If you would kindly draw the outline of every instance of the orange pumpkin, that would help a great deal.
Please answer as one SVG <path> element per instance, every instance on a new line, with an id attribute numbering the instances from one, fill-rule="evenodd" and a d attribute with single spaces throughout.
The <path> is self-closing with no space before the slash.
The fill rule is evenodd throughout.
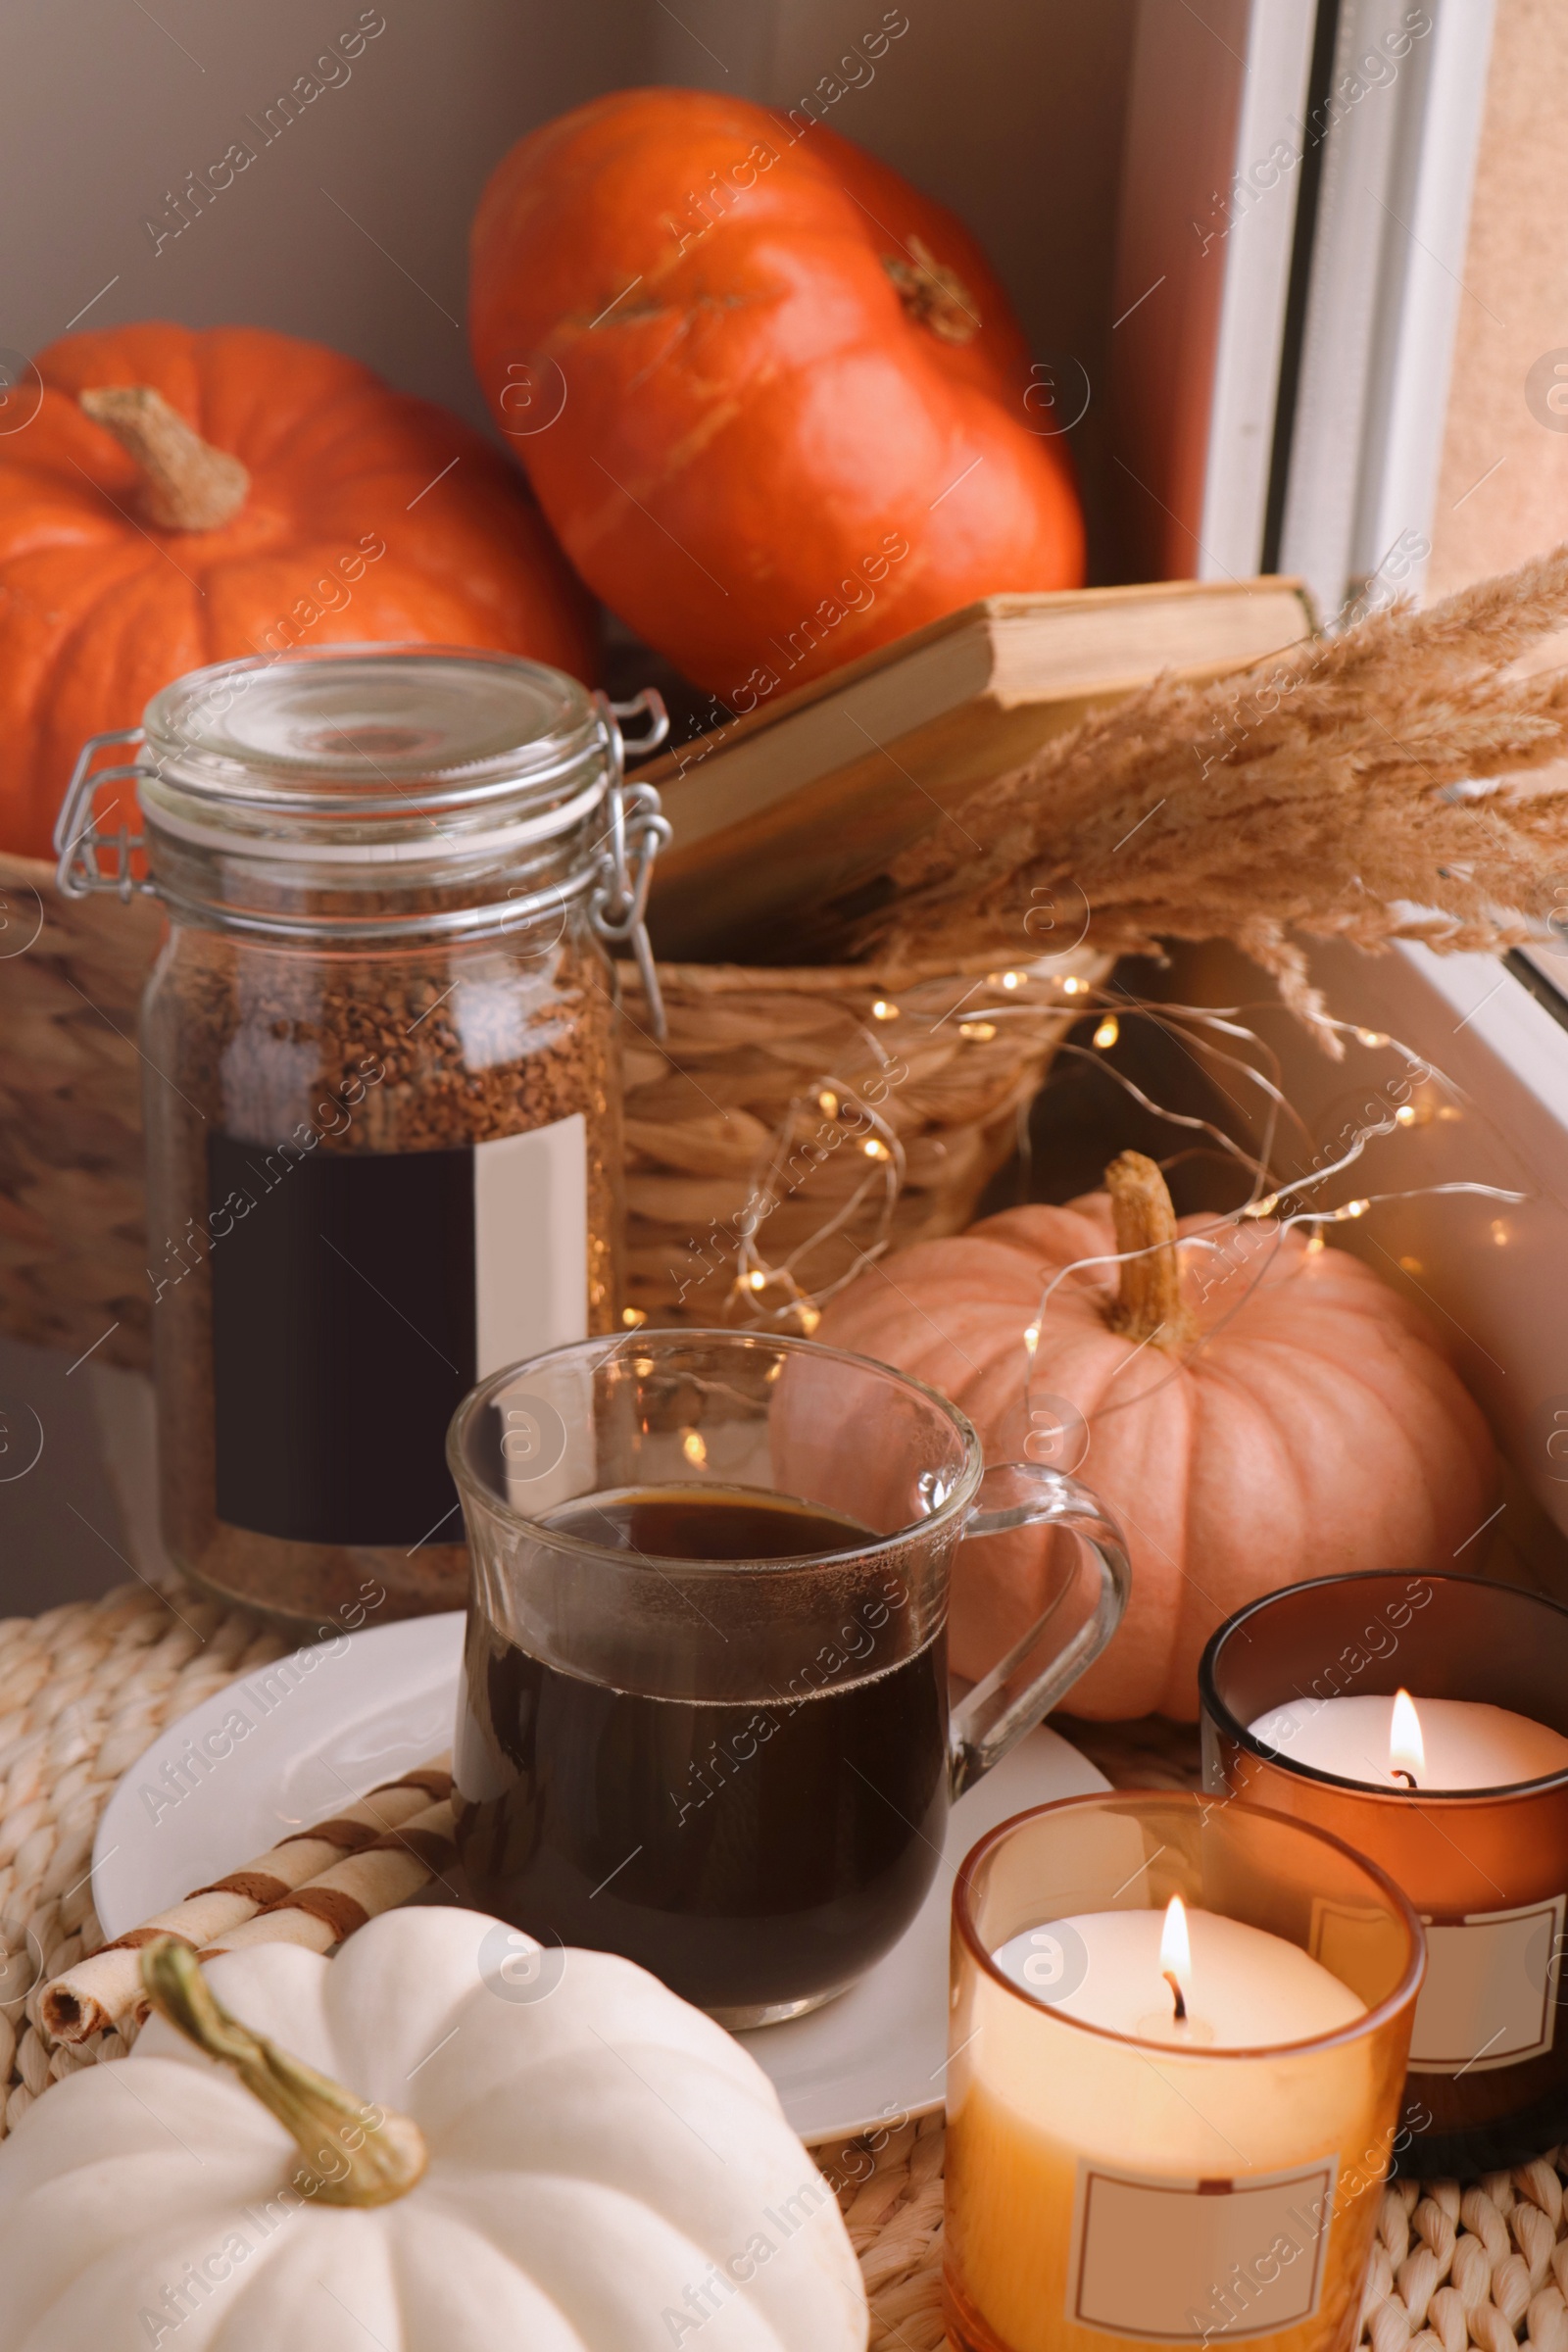
<path id="1" fill-rule="evenodd" d="M 614 92 L 545 125 L 515 145 L 492 176 L 476 213 L 471 245 L 471 336 L 480 381 L 565 549 L 597 595 L 690 676 L 738 711 L 988 594 L 1071 587 L 1083 578 L 1084 531 L 1062 440 L 1045 431 L 1054 415 L 1004 292 L 966 229 L 891 171 L 811 120 L 721 97 L 669 88 Z"/>
<path id="2" fill-rule="evenodd" d="M 1029 1206 L 985 1220 L 965 1236 L 917 1246 L 860 1277 L 826 1309 L 817 1337 L 893 1363 L 946 1391 L 976 1424 L 992 1460 L 1034 1458 L 1077 1473 L 1123 1525 L 1133 1566 L 1132 1599 L 1112 1644 L 1071 1694 L 1072 1712 L 1099 1718 L 1197 1715 L 1196 1666 L 1208 1636 L 1240 1604 L 1314 1575 L 1378 1568 L 1445 1569 L 1493 1509 L 1498 1468 L 1487 1426 L 1426 1319 L 1350 1254 L 1253 1224 L 1219 1234 L 1217 1250 L 1176 1250 L 1179 1235 L 1214 1230 L 1212 1218 L 1175 1219 L 1157 1167 L 1129 1152 L 1107 1169 L 1108 1191 L 1060 1207 Z M 977 1678 L 1037 1615 L 1047 1592 L 1050 1535 L 1026 1532 L 964 1545 L 956 1558 L 951 1650 L 958 1672 Z M 1045 1286 L 1074 1262 L 1128 1250 L 1147 1255 L 1067 1278 L 1040 1312 Z"/>
<path id="3" fill-rule="evenodd" d="M 196 331 L 160 322 L 66 337 L 37 356 L 42 399 L 30 420 L 0 442 L 0 846 L 45 856 L 63 788 L 85 737 L 137 723 L 147 699 L 173 676 L 215 661 L 300 645 L 393 639 L 463 643 L 533 656 L 585 676 L 593 674 L 586 600 L 510 467 L 466 425 L 428 403 L 394 392 L 358 363 L 308 342 L 248 328 Z M 11 404 L 24 414 L 25 386 Z"/>

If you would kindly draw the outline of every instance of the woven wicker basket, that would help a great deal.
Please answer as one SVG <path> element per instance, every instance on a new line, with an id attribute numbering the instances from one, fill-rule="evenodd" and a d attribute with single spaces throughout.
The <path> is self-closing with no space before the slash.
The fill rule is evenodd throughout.
<path id="1" fill-rule="evenodd" d="M 668 1030 L 664 1045 L 654 1044 L 640 992 L 628 988 L 624 1046 L 628 1304 L 656 1323 L 765 1321 L 810 1329 L 812 1303 L 880 1242 L 893 1248 L 960 1230 L 1018 1140 L 1018 1123 L 1105 960 L 1083 951 L 1041 967 L 904 972 L 823 967 L 760 970 L 725 965 L 662 965 Z"/>
<path id="2" fill-rule="evenodd" d="M 141 1064 L 135 1039 L 139 996 L 164 929 L 163 913 L 152 900 L 63 899 L 51 863 L 0 855 L 0 1328 L 16 1338 L 78 1352 L 100 1342 L 99 1358 L 140 1367 L 147 1361 L 150 1305 L 146 1267 L 140 1107 Z"/>
<path id="3" fill-rule="evenodd" d="M 778 1308 L 791 1287 L 824 1289 L 881 1237 L 897 1244 L 960 1228 L 1015 1139 L 1015 1115 L 1040 1085 L 1080 985 L 1104 965 L 1086 955 L 1054 961 L 1049 982 L 1022 966 L 1006 990 L 977 974 L 876 975 L 863 969 L 749 970 L 727 966 L 662 966 L 668 1040 L 657 1047 L 635 983 L 625 999 L 629 1302 L 653 1321 L 736 1319 L 737 1227 L 785 1138 L 777 1203 L 755 1236 L 770 1266 L 794 1258 L 784 1282 L 740 1295 L 747 1320 Z M 20 1339 L 140 1368 L 149 1360 L 137 1004 L 165 925 L 153 901 L 64 900 L 45 861 L 0 856 L 0 1329 Z M 825 1118 L 818 1099 L 829 1084 L 843 1115 L 830 1124 L 839 1144 L 805 1152 Z"/>

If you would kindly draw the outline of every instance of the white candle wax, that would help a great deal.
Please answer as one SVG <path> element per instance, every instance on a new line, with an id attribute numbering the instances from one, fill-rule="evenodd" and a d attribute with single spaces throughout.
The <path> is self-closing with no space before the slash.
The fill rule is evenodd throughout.
<path id="1" fill-rule="evenodd" d="M 1183 1985 L 1187 2014 L 1185 2024 L 1176 2020 L 1174 1997 L 1162 1975 L 1161 1941 L 1167 1914 L 1160 1910 L 1137 1908 L 1072 1916 L 1015 1936 L 993 1955 L 998 1967 L 1035 1997 L 1086 2023 L 1162 2046 L 1239 2049 L 1278 2046 L 1340 2030 L 1364 2015 L 1364 2004 L 1343 1983 L 1294 1943 L 1230 1918 L 1199 1908 L 1187 1912 L 1192 1963 Z"/>
<path id="2" fill-rule="evenodd" d="M 1535 1720 L 1488 1703 L 1418 1697 L 1414 1702 L 1426 1758 L 1414 1775 L 1419 1789 L 1446 1790 L 1499 1788 L 1568 1769 L 1568 1739 Z M 1390 1766 L 1394 1697 L 1387 1695 L 1343 1695 L 1320 1701 L 1308 1697 L 1291 1700 L 1254 1720 L 1249 1727 L 1253 1736 L 1285 1760 L 1377 1788 L 1402 1788 Z"/>

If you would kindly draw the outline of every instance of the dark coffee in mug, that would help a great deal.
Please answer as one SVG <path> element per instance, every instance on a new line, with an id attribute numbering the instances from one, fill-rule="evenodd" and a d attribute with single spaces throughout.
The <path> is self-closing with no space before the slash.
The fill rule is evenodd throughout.
<path id="1" fill-rule="evenodd" d="M 471 1582 L 454 1774 L 459 1839 L 474 1899 L 544 1941 L 623 1953 L 737 2032 L 798 2016 L 855 1983 L 891 1951 L 935 1888 L 951 1807 L 1056 1702 L 1111 1636 L 1128 1592 L 1125 1545 L 1092 1494 L 1051 1468 L 985 1462 L 976 1432 L 941 1395 L 874 1360 L 768 1330 L 641 1329 L 570 1344 L 491 1374 L 459 1406 L 447 1443 L 469 1541 Z M 1079 1547 L 1051 1545 L 1034 1622 L 968 1692 L 949 1703 L 945 1637 L 955 1559 L 966 1540 L 1027 1527 L 1072 1530 Z"/>
<path id="2" fill-rule="evenodd" d="M 459 1845 L 476 1900 L 541 1940 L 613 1950 L 639 1962 L 694 2004 L 723 2014 L 821 1999 L 854 1982 L 887 1950 L 917 1913 L 939 1861 L 950 1795 L 945 1625 L 912 1652 L 889 1631 L 907 1597 L 896 1573 L 868 1566 L 860 1591 L 820 1647 L 803 1656 L 797 1637 L 767 1642 L 768 1576 L 759 1573 L 756 1607 L 763 1637 L 746 1698 L 657 1697 L 547 1662 L 502 1635 L 482 1610 L 470 1611 L 458 1786 L 496 1791 L 460 1803 Z M 650 1578 L 673 1561 L 765 1562 L 850 1553 L 878 1540 L 857 1521 L 782 1494 L 716 1486 L 636 1489 L 576 1498 L 540 1526 L 647 1562 Z M 683 1675 L 665 1650 L 664 1677 L 674 1688 L 701 1686 L 701 1674 Z M 711 1630 L 688 1614 L 693 1650 Z M 669 1623 L 678 1642 L 684 1613 L 675 1601 Z M 465 1747 L 486 1767 L 465 1770 Z"/>

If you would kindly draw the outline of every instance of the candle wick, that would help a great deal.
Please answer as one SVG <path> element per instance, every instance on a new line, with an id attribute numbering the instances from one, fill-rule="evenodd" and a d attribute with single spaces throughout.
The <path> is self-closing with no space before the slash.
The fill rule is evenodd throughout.
<path id="1" fill-rule="evenodd" d="M 1417 1790 L 1418 1785 L 1412 1772 L 1400 1767 L 1391 1767 L 1391 1775 L 1396 1779 L 1402 1782 L 1411 1792 Z"/>
<path id="2" fill-rule="evenodd" d="M 1185 1997 L 1179 1983 L 1173 1971 L 1163 1971 L 1164 1980 L 1170 1988 L 1173 2000 L 1175 2022 L 1184 2023 L 1187 2019 L 1187 2011 Z"/>

